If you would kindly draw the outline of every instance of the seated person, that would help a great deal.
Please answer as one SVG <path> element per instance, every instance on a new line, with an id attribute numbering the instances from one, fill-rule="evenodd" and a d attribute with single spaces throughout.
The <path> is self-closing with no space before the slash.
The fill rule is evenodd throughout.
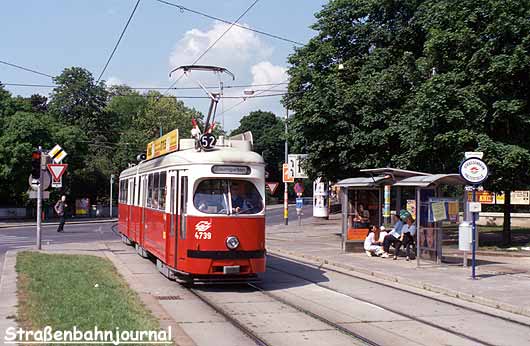
<path id="1" fill-rule="evenodd" d="M 383 247 L 384 253 L 380 256 L 383 258 L 389 258 L 389 251 L 391 244 L 397 249 L 401 246 L 402 236 L 401 238 L 402 233 L 402 229 L 404 224 L 398 215 L 393 215 L 394 226 L 392 230 L 385 238 L 383 243 Z M 397 250 L 394 256 L 394 259 L 397 259 Z"/>
<path id="2" fill-rule="evenodd" d="M 382 225 L 378 228 L 380 229 L 379 236 L 379 242 L 383 243 L 384 239 L 388 234 L 384 225 Z"/>
<path id="3" fill-rule="evenodd" d="M 231 182 L 230 187 L 232 207 L 232 212 L 237 214 L 241 213 L 252 214 L 259 213 L 263 208 L 263 204 L 258 192 L 250 182 L 235 180 Z"/>
<path id="4" fill-rule="evenodd" d="M 359 204 L 358 209 L 355 213 L 354 220 L 353 218 L 354 224 L 354 228 L 363 228 L 368 227 L 369 223 L 370 215 L 369 211 L 364 209 L 364 205 L 363 204 Z"/>
<path id="5" fill-rule="evenodd" d="M 370 226 L 365 240 L 364 243 L 364 247 L 366 254 L 370 257 L 374 256 L 373 255 L 377 256 L 381 255 L 383 251 L 382 250 L 381 242 L 378 240 L 376 240 L 377 233 L 379 233 L 379 230 L 377 226 Z"/>
<path id="6" fill-rule="evenodd" d="M 416 233 L 416 227 L 412 215 L 406 215 L 405 223 L 402 229 L 401 241 L 406 249 L 406 260 L 409 261 L 411 256 L 410 249 L 414 243 L 414 237 Z M 396 254 L 399 253 L 399 249 L 401 246 L 401 242 L 398 247 L 396 247 Z"/>
<path id="7" fill-rule="evenodd" d="M 208 211 L 208 204 L 206 200 L 207 199 L 203 197 L 205 196 L 197 195 L 196 195 L 194 203 L 197 209 L 202 212 L 205 213 L 209 212 Z"/>

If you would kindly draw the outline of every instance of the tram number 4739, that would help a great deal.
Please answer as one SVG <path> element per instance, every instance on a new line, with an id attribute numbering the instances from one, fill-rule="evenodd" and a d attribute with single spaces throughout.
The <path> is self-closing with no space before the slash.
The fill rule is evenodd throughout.
<path id="1" fill-rule="evenodd" d="M 198 231 L 196 232 L 195 233 L 195 238 L 198 239 L 211 239 L 212 237 L 212 236 L 211 232 L 206 232 Z"/>

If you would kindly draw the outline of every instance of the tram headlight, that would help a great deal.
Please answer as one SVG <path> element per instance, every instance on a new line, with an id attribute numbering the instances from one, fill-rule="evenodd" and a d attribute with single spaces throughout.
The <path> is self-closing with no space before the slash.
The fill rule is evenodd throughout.
<path id="1" fill-rule="evenodd" d="M 235 236 L 228 236 L 226 240 L 226 245 L 228 249 L 233 250 L 237 248 L 240 244 L 240 243 L 239 239 Z"/>

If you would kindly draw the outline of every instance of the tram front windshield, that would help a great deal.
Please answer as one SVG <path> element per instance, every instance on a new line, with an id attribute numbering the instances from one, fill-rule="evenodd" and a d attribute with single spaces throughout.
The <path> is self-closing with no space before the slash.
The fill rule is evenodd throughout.
<path id="1" fill-rule="evenodd" d="M 194 199 L 194 204 L 195 208 L 204 213 L 211 214 L 224 214 L 228 215 L 249 214 L 256 214 L 261 212 L 264 208 L 262 197 L 254 185 L 249 181 L 233 179 L 210 179 L 200 182 L 195 192 Z"/>

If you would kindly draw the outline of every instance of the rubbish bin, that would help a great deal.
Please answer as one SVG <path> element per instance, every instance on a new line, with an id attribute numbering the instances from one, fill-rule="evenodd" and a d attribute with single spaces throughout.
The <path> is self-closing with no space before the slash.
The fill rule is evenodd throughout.
<path id="1" fill-rule="evenodd" d="M 464 221 L 459 224 L 459 250 L 464 251 L 472 251 L 472 226 L 471 222 Z M 475 238 L 476 242 L 475 249 L 479 248 L 478 247 L 478 227 L 476 227 L 475 234 Z"/>
<path id="2" fill-rule="evenodd" d="M 96 217 L 97 207 L 96 205 L 91 205 L 90 212 L 90 217 Z"/>

